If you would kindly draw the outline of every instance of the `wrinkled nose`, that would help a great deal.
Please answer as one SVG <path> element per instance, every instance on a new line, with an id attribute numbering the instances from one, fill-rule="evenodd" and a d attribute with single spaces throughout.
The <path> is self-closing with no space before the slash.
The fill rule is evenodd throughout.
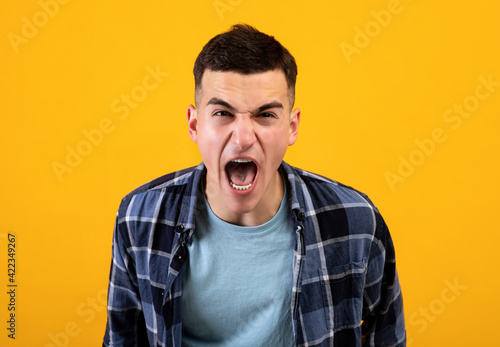
<path id="1" fill-rule="evenodd" d="M 250 148 L 255 142 L 256 138 L 253 125 L 251 119 L 244 117 L 239 118 L 234 124 L 234 128 L 233 128 L 231 141 L 240 151 L 244 151 Z"/>

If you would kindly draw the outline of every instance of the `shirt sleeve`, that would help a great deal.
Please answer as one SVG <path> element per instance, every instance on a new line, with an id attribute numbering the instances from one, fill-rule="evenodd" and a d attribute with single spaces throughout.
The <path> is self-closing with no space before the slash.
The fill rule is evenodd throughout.
<path id="1" fill-rule="evenodd" d="M 366 277 L 364 296 L 363 321 L 362 329 L 363 335 L 363 347 L 384 346 L 406 346 L 406 333 L 404 316 L 402 295 L 396 267 L 395 252 L 392 240 L 388 229 L 381 216 L 377 213 L 376 219 L 377 225 L 369 259 Z"/>
<path id="2" fill-rule="evenodd" d="M 107 312 L 108 314 L 103 346 L 146 346 L 150 344 L 147 342 L 146 327 L 139 294 L 137 278 L 135 266 L 133 258 L 129 252 L 131 245 L 130 239 L 128 235 L 126 222 L 119 223 L 119 215 L 117 215 L 114 229 L 112 245 L 112 259 L 109 279 Z"/>

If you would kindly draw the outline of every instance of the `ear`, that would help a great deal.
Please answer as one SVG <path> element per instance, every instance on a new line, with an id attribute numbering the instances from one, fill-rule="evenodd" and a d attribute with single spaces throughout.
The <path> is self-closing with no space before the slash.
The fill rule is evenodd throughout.
<path id="1" fill-rule="evenodd" d="M 189 105 L 187 109 L 187 113 L 188 129 L 190 138 L 196 143 L 198 142 L 197 133 L 197 110 L 193 105 Z"/>
<path id="2" fill-rule="evenodd" d="M 289 135 L 289 146 L 293 145 L 296 141 L 298 135 L 298 131 L 300 120 L 300 118 L 301 112 L 299 108 L 295 108 L 292 112 L 290 116 Z"/>

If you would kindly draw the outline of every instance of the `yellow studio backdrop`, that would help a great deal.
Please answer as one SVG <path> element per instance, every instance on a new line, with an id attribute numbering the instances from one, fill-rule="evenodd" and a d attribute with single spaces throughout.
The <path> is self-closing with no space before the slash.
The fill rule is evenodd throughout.
<path id="1" fill-rule="evenodd" d="M 298 142 L 287 152 L 286 160 L 296 166 L 320 173 L 366 192 L 381 210 L 393 235 L 404 298 L 409 346 L 500 346 L 495 336 L 500 306 L 497 250 L 500 239 L 498 220 L 500 124 L 500 2 L 491 0 L 462 1 L 398 0 L 349 1 L 271 1 L 256 0 L 134 1 L 24 0 L 0 4 L 1 175 L 0 190 L 0 346 L 97 346 L 102 342 L 106 319 L 105 302 L 115 213 L 122 197 L 138 185 L 171 171 L 198 164 L 201 158 L 187 134 L 186 107 L 194 102 L 192 68 L 196 55 L 211 37 L 243 21 L 279 39 L 296 57 L 299 68 L 296 105 L 303 110 Z"/>

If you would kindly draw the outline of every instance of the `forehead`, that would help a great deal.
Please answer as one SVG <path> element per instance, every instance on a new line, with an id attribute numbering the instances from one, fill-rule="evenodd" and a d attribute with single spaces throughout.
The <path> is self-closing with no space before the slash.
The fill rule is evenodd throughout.
<path id="1" fill-rule="evenodd" d="M 260 73 L 250 74 L 243 74 L 236 72 L 229 71 L 227 72 L 206 70 L 203 76 L 201 86 L 202 99 L 200 103 L 205 104 L 212 98 L 215 97 L 221 98 L 229 102 L 241 102 L 245 104 L 266 101 L 270 99 L 276 99 L 284 102 L 288 95 L 288 89 L 286 79 L 284 73 L 280 70 L 272 70 Z"/>

